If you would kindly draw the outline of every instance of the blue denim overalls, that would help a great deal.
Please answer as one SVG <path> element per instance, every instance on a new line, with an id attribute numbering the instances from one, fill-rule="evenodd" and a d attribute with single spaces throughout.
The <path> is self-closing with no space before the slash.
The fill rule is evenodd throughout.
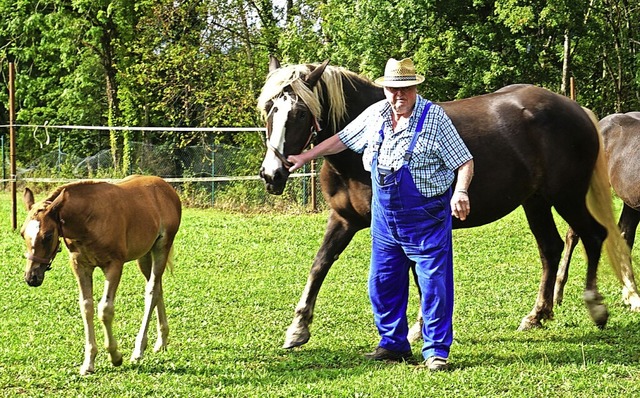
<path id="1" fill-rule="evenodd" d="M 412 140 L 400 169 L 381 177 L 377 162 L 379 149 L 384 135 L 381 128 L 377 147 L 374 151 L 371 170 L 373 195 L 371 232 L 372 240 L 371 268 L 369 278 L 369 292 L 373 310 L 375 323 L 381 336 L 380 346 L 389 350 L 405 352 L 411 349 L 407 338 L 408 326 L 406 315 L 409 285 L 409 268 L 412 261 L 416 263 L 418 282 L 422 293 L 423 335 L 424 341 L 422 352 L 424 359 L 434 356 L 447 358 L 453 338 L 452 320 L 453 310 L 453 287 L 452 220 L 450 207 L 451 189 L 439 196 L 427 198 L 418 190 L 410 173 L 408 164 L 431 104 L 428 102 L 420 118 Z"/>

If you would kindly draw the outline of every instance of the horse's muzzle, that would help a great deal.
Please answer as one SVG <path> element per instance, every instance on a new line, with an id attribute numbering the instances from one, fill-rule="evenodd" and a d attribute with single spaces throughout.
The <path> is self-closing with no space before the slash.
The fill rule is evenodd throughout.
<path id="1" fill-rule="evenodd" d="M 271 175 L 266 174 L 264 168 L 261 169 L 260 174 L 261 178 L 264 180 L 266 189 L 268 193 L 275 195 L 281 195 L 283 192 L 290 173 L 286 167 L 280 167 Z"/>

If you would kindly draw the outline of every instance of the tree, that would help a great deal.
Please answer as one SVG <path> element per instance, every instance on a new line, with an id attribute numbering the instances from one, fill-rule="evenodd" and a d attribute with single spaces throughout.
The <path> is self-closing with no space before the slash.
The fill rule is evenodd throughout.
<path id="1" fill-rule="evenodd" d="M 423 95 L 440 102 L 489 92 L 511 83 L 532 83 L 566 94 L 568 77 L 576 78 L 579 102 L 603 115 L 616 111 L 640 110 L 639 34 L 640 6 L 628 0 L 427 0 L 420 2 L 405 0 L 91 0 L 0 0 L 0 10 L 6 22 L 0 26 L 0 60 L 15 59 L 17 74 L 18 122 L 25 124 L 64 124 L 204 127 L 213 126 L 254 126 L 262 123 L 254 104 L 267 74 L 269 54 L 278 56 L 284 63 L 320 62 L 326 59 L 372 78 L 382 75 L 387 58 L 411 56 L 427 81 L 420 89 Z M 111 132 L 110 140 L 115 162 L 126 167 L 129 141 L 146 140 L 174 147 L 203 142 L 202 134 L 165 134 L 153 139 L 144 133 Z M 99 132 L 66 132 L 59 137 L 66 148 L 77 153 L 95 153 L 105 142 Z M 20 160 L 26 161 L 48 150 L 33 146 L 29 134 L 19 135 Z M 252 146 L 262 145 L 258 139 L 232 134 L 216 135 L 216 142 Z M 6 103 L 7 91 L 0 93 L 0 100 Z"/>

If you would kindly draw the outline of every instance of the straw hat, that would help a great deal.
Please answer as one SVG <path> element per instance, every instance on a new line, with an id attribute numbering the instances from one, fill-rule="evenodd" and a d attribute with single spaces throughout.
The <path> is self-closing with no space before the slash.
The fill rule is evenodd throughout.
<path id="1" fill-rule="evenodd" d="M 385 69 L 384 76 L 375 80 L 375 83 L 382 86 L 399 88 L 400 87 L 407 87 L 420 84 L 425 80 L 424 76 L 416 74 L 415 67 L 412 60 L 408 58 L 403 59 L 399 61 L 391 57 L 387 62 Z"/>

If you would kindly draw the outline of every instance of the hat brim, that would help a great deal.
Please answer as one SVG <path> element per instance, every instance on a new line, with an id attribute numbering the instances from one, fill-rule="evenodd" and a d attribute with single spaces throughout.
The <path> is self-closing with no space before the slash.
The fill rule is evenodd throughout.
<path id="1" fill-rule="evenodd" d="M 425 81 L 425 77 L 421 75 L 415 75 L 415 79 L 404 80 L 392 79 L 385 79 L 385 77 L 380 77 L 373 82 L 376 84 L 385 87 L 390 87 L 397 88 L 408 87 L 420 84 Z"/>

